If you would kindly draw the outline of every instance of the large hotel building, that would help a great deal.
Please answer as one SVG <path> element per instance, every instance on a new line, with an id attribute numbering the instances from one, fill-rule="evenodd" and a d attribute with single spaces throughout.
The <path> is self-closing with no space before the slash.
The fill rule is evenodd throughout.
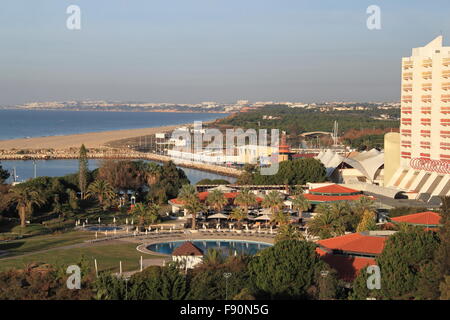
<path id="1" fill-rule="evenodd" d="M 399 167 L 388 182 L 386 186 L 394 187 L 403 190 L 409 194 L 411 198 L 421 199 L 428 202 L 443 195 L 450 195 L 450 47 L 442 47 L 442 36 L 439 36 L 424 47 L 414 48 L 411 56 L 402 59 L 401 110 L 400 141 L 400 160 Z"/>

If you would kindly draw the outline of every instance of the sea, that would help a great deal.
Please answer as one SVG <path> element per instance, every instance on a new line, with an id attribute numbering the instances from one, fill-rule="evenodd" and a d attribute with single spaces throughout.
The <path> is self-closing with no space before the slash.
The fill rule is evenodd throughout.
<path id="1" fill-rule="evenodd" d="M 195 121 L 209 121 L 228 116 L 223 113 L 185 113 L 163 112 L 124 112 L 102 111 L 61 111 L 27 110 L 0 110 L 0 140 L 35 137 L 75 134 L 115 130 L 144 128 L 191 123 Z M 0 161 L 3 168 L 11 172 L 15 170 L 18 181 L 24 181 L 35 176 L 61 176 L 78 172 L 78 160 L 39 160 L 35 162 L 26 160 L 14 161 Z M 191 183 L 195 183 L 203 179 L 225 179 L 232 182 L 236 179 L 194 169 L 183 168 Z M 89 169 L 95 169 L 100 165 L 100 160 L 89 160 Z"/>

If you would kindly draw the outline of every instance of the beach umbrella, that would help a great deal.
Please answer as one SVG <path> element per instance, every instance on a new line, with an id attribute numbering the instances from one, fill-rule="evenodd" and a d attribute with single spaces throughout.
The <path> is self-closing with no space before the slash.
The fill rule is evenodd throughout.
<path id="1" fill-rule="evenodd" d="M 83 223 L 83 229 L 85 227 L 85 223 Z"/>
<path id="2" fill-rule="evenodd" d="M 272 219 L 266 214 L 265 214 L 263 215 L 262 215 L 254 219 L 256 221 L 268 221 Z"/>
<path id="3" fill-rule="evenodd" d="M 99 216 L 98 221 L 99 225 L 101 222 L 101 218 Z"/>
<path id="4" fill-rule="evenodd" d="M 249 231 L 249 228 L 247 224 L 245 225 L 246 231 Z"/>
<path id="5" fill-rule="evenodd" d="M 87 220 L 86 218 L 85 223 L 88 224 L 88 219 Z"/>
<path id="6" fill-rule="evenodd" d="M 262 231 L 261 230 L 261 226 L 259 224 L 258 228 L 258 232 Z"/>
<path id="7" fill-rule="evenodd" d="M 207 224 L 203 223 L 203 229 L 207 229 L 206 225 Z"/>
<path id="8" fill-rule="evenodd" d="M 127 217 L 125 221 L 126 225 L 128 225 L 128 219 Z"/>
<path id="9" fill-rule="evenodd" d="M 113 221 L 114 225 L 116 222 L 116 218 L 114 216 Z"/>
<path id="10" fill-rule="evenodd" d="M 220 224 L 218 222 L 216 225 L 216 229 L 219 229 L 220 228 Z"/>
<path id="11" fill-rule="evenodd" d="M 131 220 L 131 225 L 134 225 L 134 219 Z"/>
<path id="12" fill-rule="evenodd" d="M 273 228 L 274 227 L 270 226 L 270 234 L 273 234 Z"/>

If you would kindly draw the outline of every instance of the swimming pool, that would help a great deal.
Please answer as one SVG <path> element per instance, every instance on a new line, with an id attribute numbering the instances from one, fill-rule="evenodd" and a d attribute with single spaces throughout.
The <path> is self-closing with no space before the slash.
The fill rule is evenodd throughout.
<path id="1" fill-rule="evenodd" d="M 267 243 L 243 240 L 192 240 L 191 242 L 205 253 L 210 249 L 217 249 L 223 252 L 225 255 L 237 253 L 242 253 L 252 255 L 256 254 L 259 251 L 272 246 L 272 244 Z M 174 250 L 176 248 L 183 244 L 185 240 L 175 241 L 164 242 L 148 245 L 147 249 L 154 252 L 170 255 Z"/>
<path id="2" fill-rule="evenodd" d="M 86 227 L 85 230 L 90 231 L 102 231 L 100 232 L 108 231 L 112 231 L 116 230 L 118 231 L 123 229 L 122 227 L 106 226 L 92 226 L 90 227 Z"/>

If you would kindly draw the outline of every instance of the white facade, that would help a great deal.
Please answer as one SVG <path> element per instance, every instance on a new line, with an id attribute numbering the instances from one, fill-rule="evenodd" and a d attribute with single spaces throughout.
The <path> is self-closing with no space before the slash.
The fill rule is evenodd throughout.
<path id="1" fill-rule="evenodd" d="M 400 167 L 388 183 L 388 185 L 410 192 L 412 198 L 420 198 L 421 194 L 427 194 L 431 196 L 440 196 L 449 194 L 450 190 L 450 85 L 450 47 L 442 47 L 442 35 L 423 47 L 412 49 L 412 56 L 403 58 L 402 63 L 401 108 L 400 143 Z"/>

